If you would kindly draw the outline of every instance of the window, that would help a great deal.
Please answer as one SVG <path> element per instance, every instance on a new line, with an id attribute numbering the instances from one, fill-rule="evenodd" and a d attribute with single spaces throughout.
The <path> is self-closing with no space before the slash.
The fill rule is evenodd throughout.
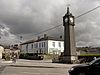
<path id="1" fill-rule="evenodd" d="M 33 44 L 31 44 L 31 48 L 33 49 Z"/>
<path id="2" fill-rule="evenodd" d="M 43 46 L 43 41 L 42 43 L 42 48 Z"/>
<path id="3" fill-rule="evenodd" d="M 52 42 L 52 46 L 55 47 L 55 42 Z"/>
<path id="4" fill-rule="evenodd" d="M 36 48 L 36 44 L 34 44 L 34 48 Z"/>
<path id="5" fill-rule="evenodd" d="M 39 48 L 41 48 L 41 43 L 39 43 Z"/>
<path id="6" fill-rule="evenodd" d="M 37 47 L 34 48 L 38 48 L 38 43 L 37 42 L 35 46 Z"/>
<path id="7" fill-rule="evenodd" d="M 28 43 L 26 46 L 26 49 L 28 49 Z"/>
<path id="8" fill-rule="evenodd" d="M 40 50 L 40 55 L 41 53 L 41 48 Z"/>
<path id="9" fill-rule="evenodd" d="M 26 46 L 26 51 L 28 54 L 28 43 Z"/>
<path id="10" fill-rule="evenodd" d="M 61 47 L 61 42 L 57 43 L 59 44 L 59 47 Z"/>
<path id="11" fill-rule="evenodd" d="M 44 48 L 45 46 L 45 41 L 44 43 Z"/>

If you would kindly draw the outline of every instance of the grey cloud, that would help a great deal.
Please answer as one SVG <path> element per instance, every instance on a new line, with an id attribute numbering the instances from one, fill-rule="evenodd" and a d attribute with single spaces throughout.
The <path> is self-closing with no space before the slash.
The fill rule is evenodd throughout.
<path id="1" fill-rule="evenodd" d="M 23 36 L 26 41 L 26 39 L 28 40 L 31 36 L 32 38 L 35 33 L 38 33 L 47 29 L 53 27 L 57 25 L 62 24 L 62 18 L 63 16 L 66 12 L 66 4 L 70 4 L 70 10 L 75 16 L 75 17 L 99 5 L 100 3 L 100 1 L 98 0 L 92 0 L 94 1 L 88 0 L 29 0 L 1 0 L 0 3 L 0 21 L 6 25 L 6 29 L 7 27 L 9 30 L 4 32 L 5 35 L 3 37 L 7 38 L 7 36 L 9 36 L 11 40 L 12 38 L 14 42 L 19 40 L 19 36 Z M 98 8 L 98 9 L 81 17 L 77 19 L 76 20 L 76 24 L 75 28 L 76 34 L 76 41 L 78 46 L 83 46 L 90 45 L 95 46 L 100 44 L 98 40 L 100 39 L 98 39 L 100 36 L 99 34 L 100 28 L 99 24 L 100 25 L 99 21 L 100 17 L 99 18 L 100 12 L 100 8 Z M 48 34 L 49 35 L 58 36 L 63 35 L 63 26 L 56 28 L 53 30 L 46 32 L 44 32 Z M 13 35 L 13 37 L 10 36 Z M 95 42 L 98 41 L 97 43 Z M 3 38 L 2 40 L 4 40 Z"/>

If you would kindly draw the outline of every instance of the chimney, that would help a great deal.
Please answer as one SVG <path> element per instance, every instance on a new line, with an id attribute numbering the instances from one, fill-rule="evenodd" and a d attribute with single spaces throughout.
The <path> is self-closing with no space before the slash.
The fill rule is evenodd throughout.
<path id="1" fill-rule="evenodd" d="M 38 41 L 40 38 L 40 36 L 38 36 Z"/>
<path id="2" fill-rule="evenodd" d="M 62 39 L 62 36 L 60 36 L 60 39 Z"/>
<path id="3" fill-rule="evenodd" d="M 47 38 L 47 34 L 44 34 L 44 38 Z"/>

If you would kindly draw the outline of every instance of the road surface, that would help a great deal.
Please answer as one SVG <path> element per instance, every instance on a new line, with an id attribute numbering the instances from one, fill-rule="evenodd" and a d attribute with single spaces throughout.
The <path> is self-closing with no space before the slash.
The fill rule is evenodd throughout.
<path id="1" fill-rule="evenodd" d="M 2 61 L 0 68 L 0 75 L 69 75 L 68 72 L 69 69 L 71 69 L 69 68 L 73 66 L 73 64 L 65 64 L 51 63 L 51 60 L 27 60 L 19 59 L 19 61 L 18 59 L 16 63 L 10 62 Z"/>

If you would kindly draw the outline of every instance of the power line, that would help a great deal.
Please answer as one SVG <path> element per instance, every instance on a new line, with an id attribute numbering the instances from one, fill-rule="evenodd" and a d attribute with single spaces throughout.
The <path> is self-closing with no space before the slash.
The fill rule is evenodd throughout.
<path id="1" fill-rule="evenodd" d="M 35 34 L 32 36 L 36 35 L 35 36 L 40 34 L 54 29 L 58 27 L 62 26 L 62 24 L 59 24 L 59 25 L 52 27 L 40 32 Z M 78 19 L 78 18 L 87 14 L 99 8 L 100 8 L 100 6 L 98 6 L 94 8 L 80 15 L 74 18 L 77 19 Z"/>
<path id="2" fill-rule="evenodd" d="M 74 18 L 76 19 L 89 13 L 99 8 L 100 6 L 98 6 L 94 8 L 80 15 Z M 45 32 L 49 31 L 56 28 L 60 26 L 62 26 L 62 24 L 60 24 L 56 26 L 45 30 L 36 34 L 33 35 L 38 35 Z"/>
<path id="3" fill-rule="evenodd" d="M 74 18 L 76 18 L 76 19 L 80 17 L 89 13 L 99 8 L 100 6 L 98 6 L 94 8 L 80 15 Z"/>
<path id="4" fill-rule="evenodd" d="M 62 25 L 63 24 L 60 24 L 56 26 L 45 30 L 36 34 L 33 35 L 39 35 L 40 34 L 48 31 L 56 28 Z"/>

